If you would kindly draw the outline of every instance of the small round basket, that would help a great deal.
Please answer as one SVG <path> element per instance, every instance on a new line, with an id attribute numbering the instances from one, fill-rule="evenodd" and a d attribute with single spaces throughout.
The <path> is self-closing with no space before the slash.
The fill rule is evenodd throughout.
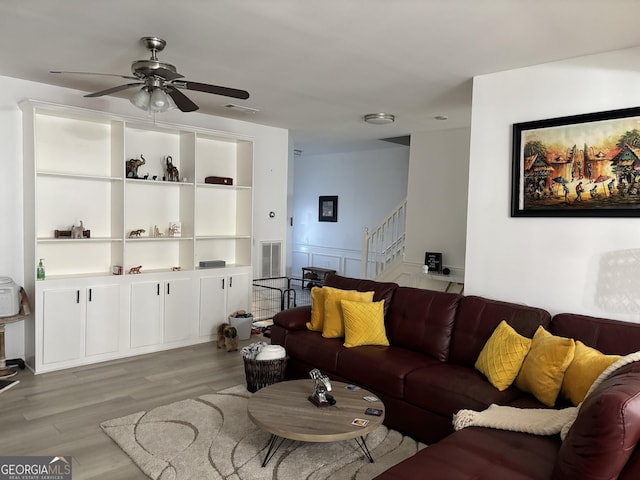
<path id="1" fill-rule="evenodd" d="M 285 373 L 287 357 L 270 360 L 257 360 L 243 357 L 247 388 L 249 392 L 254 393 L 260 389 L 269 385 L 283 381 L 285 377 Z"/>

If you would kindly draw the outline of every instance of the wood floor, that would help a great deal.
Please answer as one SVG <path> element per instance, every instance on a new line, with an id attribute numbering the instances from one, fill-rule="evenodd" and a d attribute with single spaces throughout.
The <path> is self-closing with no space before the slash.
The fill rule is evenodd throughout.
<path id="1" fill-rule="evenodd" d="M 34 376 L 28 369 L 20 371 L 16 378 L 20 380 L 20 384 L 0 394 L 0 455 L 20 455 L 73 456 L 73 480 L 87 479 L 132 480 L 147 478 L 99 427 L 100 422 L 183 399 L 196 397 L 246 382 L 241 354 L 217 349 L 214 342 L 200 345 Z M 253 337 L 240 343 L 240 347 L 264 338 Z"/>

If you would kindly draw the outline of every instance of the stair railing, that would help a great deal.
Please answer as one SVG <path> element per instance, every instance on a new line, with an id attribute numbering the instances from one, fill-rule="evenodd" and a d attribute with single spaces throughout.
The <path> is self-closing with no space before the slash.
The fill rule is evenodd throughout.
<path id="1" fill-rule="evenodd" d="M 386 218 L 370 231 L 365 227 L 362 242 L 361 271 L 361 278 L 376 279 L 392 262 L 403 255 L 405 248 L 406 210 L 407 200 L 403 199 Z"/>

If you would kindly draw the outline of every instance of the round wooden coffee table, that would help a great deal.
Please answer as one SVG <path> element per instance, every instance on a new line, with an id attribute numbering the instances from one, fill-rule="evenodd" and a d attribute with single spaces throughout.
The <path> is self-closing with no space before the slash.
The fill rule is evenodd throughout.
<path id="1" fill-rule="evenodd" d="M 331 381 L 332 389 L 330 393 L 336 401 L 335 405 L 324 407 L 317 407 L 307 399 L 314 391 L 314 382 L 311 378 L 277 383 L 261 389 L 249 399 L 247 410 L 249 418 L 261 429 L 272 434 L 268 450 L 262 465 L 264 467 L 275 453 L 285 439 L 308 442 L 330 442 L 354 439 L 369 461 L 374 462 L 365 442 L 365 435 L 374 430 L 384 421 L 384 404 L 372 393 L 362 388 L 353 391 L 348 389 L 345 383 Z M 365 415 L 365 410 L 370 407 L 382 410 L 382 416 Z M 369 421 L 365 426 L 353 425 L 355 418 Z M 375 401 L 365 401 L 364 396 L 375 397 Z"/>

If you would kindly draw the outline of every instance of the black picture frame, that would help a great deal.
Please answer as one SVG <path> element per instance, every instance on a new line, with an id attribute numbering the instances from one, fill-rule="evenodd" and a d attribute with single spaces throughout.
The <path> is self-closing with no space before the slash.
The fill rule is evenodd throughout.
<path id="1" fill-rule="evenodd" d="M 319 205 L 318 222 L 337 222 L 338 214 L 338 196 L 319 196 Z"/>
<path id="2" fill-rule="evenodd" d="M 512 153 L 511 217 L 640 217 L 640 127 L 640 107 L 622 109 L 519 123 L 513 124 Z"/>

